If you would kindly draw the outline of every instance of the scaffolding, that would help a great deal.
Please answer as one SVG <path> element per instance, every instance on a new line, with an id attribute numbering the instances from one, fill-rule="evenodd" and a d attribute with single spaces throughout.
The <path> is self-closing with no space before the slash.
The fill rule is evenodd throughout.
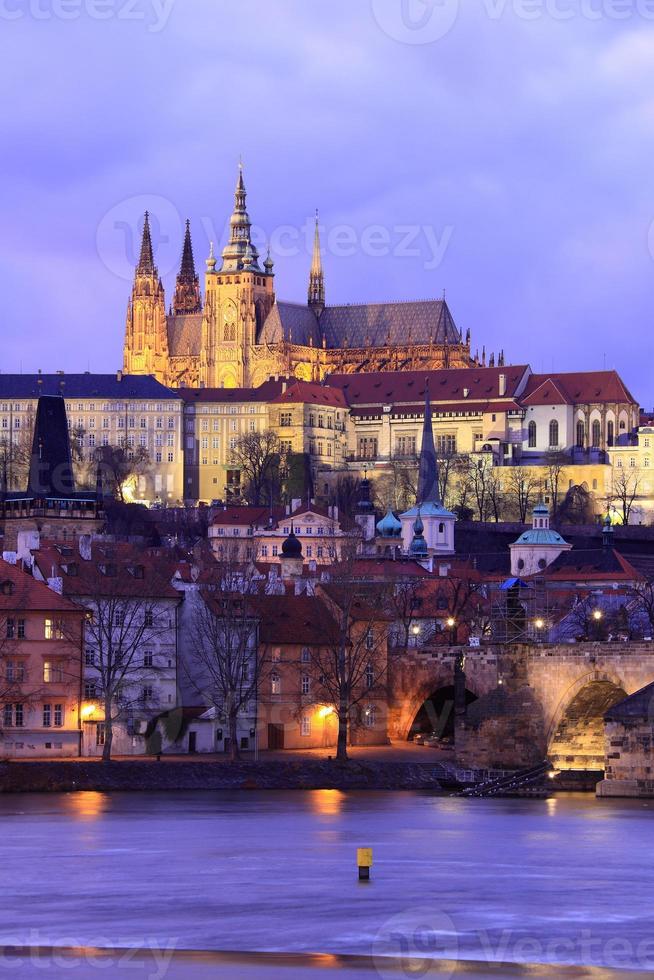
<path id="1" fill-rule="evenodd" d="M 494 642 L 501 643 L 530 643 L 546 641 L 551 624 L 547 585 L 540 576 L 529 583 L 515 576 L 500 582 L 492 584 L 489 589 L 491 626 L 491 635 Z"/>

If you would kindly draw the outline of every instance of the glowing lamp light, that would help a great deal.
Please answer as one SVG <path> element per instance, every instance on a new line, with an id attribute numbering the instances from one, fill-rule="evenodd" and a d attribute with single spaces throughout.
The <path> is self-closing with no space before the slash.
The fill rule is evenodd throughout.
<path id="1" fill-rule="evenodd" d="M 91 717 L 95 713 L 96 707 L 94 704 L 86 704 L 82 706 L 80 714 L 82 719 L 87 719 Z"/>
<path id="2" fill-rule="evenodd" d="M 412 630 L 413 635 L 419 635 L 420 631 L 420 627 L 417 625 L 413 625 Z"/>
<path id="3" fill-rule="evenodd" d="M 449 617 L 446 622 L 448 627 L 452 628 L 456 625 L 456 621 L 453 617 Z"/>
<path id="4" fill-rule="evenodd" d="M 543 629 L 545 624 L 543 618 L 539 618 L 535 620 L 535 627 L 539 630 Z"/>
<path id="5" fill-rule="evenodd" d="M 320 708 L 318 712 L 319 717 L 324 718 L 335 712 L 333 706 L 325 706 Z"/>
<path id="6" fill-rule="evenodd" d="M 592 615 L 594 620 L 597 621 L 601 620 L 603 616 L 602 611 L 598 609 L 597 609 L 593 611 Z"/>

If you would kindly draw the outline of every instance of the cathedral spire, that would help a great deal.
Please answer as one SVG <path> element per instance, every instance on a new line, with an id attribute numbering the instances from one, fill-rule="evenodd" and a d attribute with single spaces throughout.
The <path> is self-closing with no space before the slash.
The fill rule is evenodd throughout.
<path id="1" fill-rule="evenodd" d="M 156 275 L 156 269 L 154 263 L 149 220 L 149 211 L 145 211 L 140 254 L 138 265 L 136 271 L 138 275 Z"/>
<path id="2" fill-rule="evenodd" d="M 316 211 L 314 237 L 312 260 L 310 273 L 308 295 L 308 304 L 317 316 L 320 316 L 325 306 L 325 292 L 320 243 L 319 224 L 319 217 L 317 209 Z"/>
<path id="3" fill-rule="evenodd" d="M 248 259 L 247 264 L 251 271 L 260 271 L 258 263 L 258 252 L 251 240 L 251 223 L 246 208 L 246 190 L 244 182 L 242 162 L 239 161 L 239 168 L 235 194 L 234 210 L 230 220 L 230 240 L 223 250 L 223 262 L 221 272 L 234 272 L 241 271 L 244 267 L 244 257 Z"/>
<path id="4" fill-rule="evenodd" d="M 199 277 L 196 272 L 193 253 L 189 219 L 186 219 L 185 234 L 180 269 L 176 279 L 176 285 L 172 307 L 172 311 L 174 315 L 193 313 L 198 313 L 202 311 L 202 305 L 199 282 Z"/>
<path id="5" fill-rule="evenodd" d="M 429 391 L 429 379 L 426 380 L 424 421 L 418 473 L 417 506 L 427 503 L 441 504 L 439 482 L 438 465 L 433 434 L 431 409 Z"/>

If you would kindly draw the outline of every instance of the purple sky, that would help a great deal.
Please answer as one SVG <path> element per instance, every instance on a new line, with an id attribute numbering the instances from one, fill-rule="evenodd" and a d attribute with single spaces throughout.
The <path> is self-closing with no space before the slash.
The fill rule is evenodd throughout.
<path id="1" fill-rule="evenodd" d="M 320 207 L 328 303 L 424 298 L 446 294 L 458 327 L 472 330 L 473 348 L 504 349 L 509 362 L 530 362 L 534 370 L 618 368 L 637 399 L 651 407 L 654 216 L 654 3 L 619 0 L 374 0 L 279 0 L 273 3 L 206 0 L 0 0 L 3 153 L 0 157 L 2 218 L 3 370 L 113 370 L 121 364 L 124 319 L 137 223 L 148 206 L 161 233 L 157 259 L 169 293 L 180 252 L 183 218 L 191 217 L 197 265 L 203 270 L 210 236 L 222 243 L 232 204 L 238 156 L 243 156 L 251 219 L 273 243 L 279 298 L 304 301 L 309 261 L 303 228 Z"/>

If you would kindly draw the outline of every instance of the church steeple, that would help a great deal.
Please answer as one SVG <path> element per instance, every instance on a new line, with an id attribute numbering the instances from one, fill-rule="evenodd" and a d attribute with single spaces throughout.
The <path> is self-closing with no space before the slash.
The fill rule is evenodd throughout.
<path id="1" fill-rule="evenodd" d="M 136 275 L 148 275 L 157 276 L 157 271 L 154 263 L 149 220 L 149 212 L 145 211 L 140 254 L 139 260 L 136 271 Z"/>
<path id="2" fill-rule="evenodd" d="M 230 220 L 230 240 L 223 250 L 223 257 L 222 272 L 232 272 L 243 271 L 245 258 L 249 268 L 260 272 L 258 261 L 258 252 L 251 240 L 251 223 L 246 208 L 246 192 L 243 175 L 243 166 L 239 161 L 239 170 L 235 193 L 235 201 L 234 210 Z"/>
<path id="3" fill-rule="evenodd" d="M 417 501 L 418 506 L 427 503 L 441 504 L 439 483 L 438 464 L 433 435 L 432 418 L 429 391 L 429 378 L 426 382 L 423 431 L 418 474 Z"/>
<path id="4" fill-rule="evenodd" d="M 175 315 L 197 313 L 202 312 L 202 304 L 198 276 L 195 269 L 190 229 L 190 222 L 187 218 L 180 270 L 176 279 L 176 286 L 172 306 L 172 310 Z"/>
<path id="5" fill-rule="evenodd" d="M 319 318 L 325 306 L 325 296 L 324 277 L 322 265 L 319 229 L 319 220 L 318 211 L 316 212 L 313 251 L 309 282 L 308 297 L 308 305 Z"/>

